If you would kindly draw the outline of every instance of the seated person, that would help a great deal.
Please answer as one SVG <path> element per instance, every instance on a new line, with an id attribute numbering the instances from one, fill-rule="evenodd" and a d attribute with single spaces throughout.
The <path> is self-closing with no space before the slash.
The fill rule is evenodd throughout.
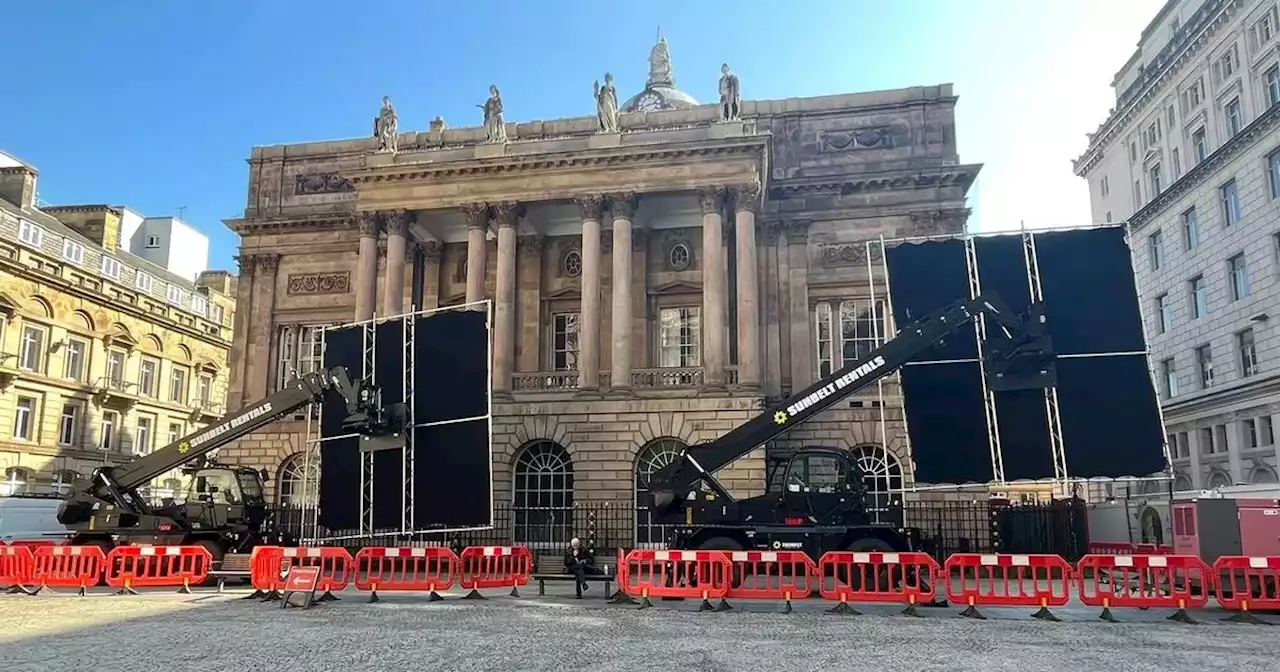
<path id="1" fill-rule="evenodd" d="M 583 578 L 587 575 L 594 575 L 600 573 L 595 564 L 594 552 L 582 546 L 579 539 L 575 537 L 571 540 L 570 545 L 564 557 L 564 563 L 567 573 L 574 575 L 576 579 L 575 584 L 576 599 L 581 599 L 583 591 L 589 587 Z"/>

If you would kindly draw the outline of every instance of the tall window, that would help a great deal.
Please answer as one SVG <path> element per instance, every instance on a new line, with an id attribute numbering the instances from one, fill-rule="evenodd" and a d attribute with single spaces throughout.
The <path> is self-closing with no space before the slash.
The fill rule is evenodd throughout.
<path id="1" fill-rule="evenodd" d="M 116 411 L 104 410 L 101 419 L 99 429 L 99 448 L 105 451 L 115 449 L 116 445 L 116 437 L 119 426 L 119 415 Z"/>
<path id="2" fill-rule="evenodd" d="M 1242 377 L 1253 376 L 1258 370 L 1258 364 L 1255 337 L 1252 327 L 1236 333 L 1236 342 Z"/>
<path id="3" fill-rule="evenodd" d="M 1156 298 L 1156 305 L 1158 320 L 1158 325 L 1159 333 L 1166 333 L 1172 329 L 1172 305 L 1168 294 L 1164 294 Z"/>
<path id="4" fill-rule="evenodd" d="M 1164 391 L 1167 398 L 1171 398 L 1178 395 L 1178 382 L 1175 362 L 1173 358 L 1169 358 L 1161 361 L 1161 368 L 1162 378 L 1164 382 Z"/>
<path id="5" fill-rule="evenodd" d="M 1152 270 L 1157 270 L 1161 268 L 1164 260 L 1164 249 L 1162 232 L 1158 231 L 1149 235 L 1149 258 Z"/>
<path id="6" fill-rule="evenodd" d="M 551 315 L 552 340 L 551 365 L 553 371 L 569 371 L 578 370 L 579 366 L 578 360 L 580 345 L 580 317 L 578 313 L 560 313 Z"/>
<path id="7" fill-rule="evenodd" d="M 1183 246 L 1185 250 L 1192 250 L 1198 247 L 1201 240 L 1201 232 L 1196 209 L 1192 207 L 1182 213 Z"/>
<path id="8" fill-rule="evenodd" d="M 1269 107 L 1280 104 L 1280 66 L 1272 66 L 1264 75 L 1268 105 Z"/>
<path id="9" fill-rule="evenodd" d="M 1208 155 L 1208 150 L 1206 133 L 1204 128 L 1200 128 L 1192 134 L 1192 142 L 1195 154 L 1197 164 L 1204 161 Z"/>
<path id="10" fill-rule="evenodd" d="M 556 442 L 541 440 L 528 444 L 520 450 L 513 466 L 512 500 L 514 511 L 514 537 L 517 542 L 551 550 L 563 549 L 574 533 L 572 515 L 574 499 L 574 471 L 572 462 L 566 449 Z"/>
<path id="11" fill-rule="evenodd" d="M 1200 454 L 1205 455 L 1217 452 L 1215 444 L 1215 436 L 1212 427 L 1203 427 L 1199 431 Z"/>
<path id="12" fill-rule="evenodd" d="M 1212 385 L 1214 377 L 1211 346 L 1206 344 L 1196 348 L 1195 353 L 1201 388 L 1206 389 Z"/>
<path id="13" fill-rule="evenodd" d="M 1246 448 L 1255 448 L 1259 446 L 1259 441 L 1257 421 L 1253 418 L 1246 418 L 1243 422 L 1245 437 Z"/>
<path id="14" fill-rule="evenodd" d="M 118 388 L 123 381 L 125 364 L 125 357 L 124 353 L 116 350 L 110 350 L 107 355 L 107 378 L 112 387 Z"/>
<path id="15" fill-rule="evenodd" d="M 66 403 L 63 407 L 59 422 L 59 435 L 58 442 L 63 445 L 70 446 L 74 446 L 78 444 L 78 432 L 80 424 L 80 418 L 81 408 L 78 404 Z"/>
<path id="16" fill-rule="evenodd" d="M 187 404 L 187 381 L 188 371 L 185 367 L 174 365 L 172 369 L 170 384 L 170 400 L 177 403 L 183 404 Z"/>
<path id="17" fill-rule="evenodd" d="M 1222 205 L 1225 226 L 1230 226 L 1238 222 L 1241 218 L 1241 208 L 1236 183 L 1234 179 L 1224 184 L 1220 189 L 1220 197 Z"/>
<path id="18" fill-rule="evenodd" d="M 1188 282 L 1191 317 L 1194 319 L 1202 317 L 1207 314 L 1209 309 L 1207 303 L 1208 298 L 1207 293 L 1208 289 L 1207 284 L 1203 276 L 1197 276 Z"/>
<path id="19" fill-rule="evenodd" d="M 1143 203 L 1141 185 L 1140 181 L 1135 180 L 1134 185 L 1134 193 L 1133 191 L 1134 205 L 1135 209 L 1140 209 Z"/>
<path id="20" fill-rule="evenodd" d="M 44 236 L 44 232 L 42 228 L 29 221 L 24 219 L 19 219 L 19 237 L 21 241 L 32 247 L 39 248 L 42 244 Z"/>
<path id="21" fill-rule="evenodd" d="M 870 299 L 851 299 L 838 302 L 820 302 L 815 309 L 817 356 L 820 376 L 824 377 L 867 356 L 880 345 L 884 337 L 883 302 L 878 300 L 873 304 Z"/>
<path id="22" fill-rule="evenodd" d="M 17 440 L 30 441 L 34 439 L 37 422 L 37 399 L 29 396 L 18 396 L 15 408 L 15 412 L 13 432 L 13 438 Z"/>
<path id="23" fill-rule="evenodd" d="M 1230 276 L 1232 298 L 1237 301 L 1250 295 L 1251 291 L 1247 262 L 1243 253 L 1240 253 L 1230 258 L 1228 262 L 1229 278 Z"/>
<path id="24" fill-rule="evenodd" d="M 196 398 L 201 408 L 208 407 L 212 399 L 212 386 L 213 382 L 212 377 L 205 375 L 200 375 L 197 379 L 197 389 Z"/>
<path id="25" fill-rule="evenodd" d="M 149 453 L 153 447 L 153 441 L 155 421 L 154 416 L 139 414 L 136 421 L 135 432 L 135 440 L 133 448 L 133 452 L 138 455 L 144 455 Z"/>
<path id="26" fill-rule="evenodd" d="M 1172 179 L 1176 181 L 1181 175 L 1181 166 L 1179 148 L 1175 147 L 1171 149 Z"/>
<path id="27" fill-rule="evenodd" d="M 101 259 L 100 271 L 103 276 L 113 280 L 119 281 L 122 269 L 122 265 L 120 261 L 104 254 Z"/>
<path id="28" fill-rule="evenodd" d="M 184 435 L 184 426 L 180 423 L 170 423 L 168 427 L 167 440 L 167 444 L 174 444 Z"/>
<path id="29" fill-rule="evenodd" d="M 87 354 L 89 350 L 88 343 L 80 339 L 68 338 L 64 358 L 64 377 L 69 380 L 83 381 L 87 370 Z"/>
<path id="30" fill-rule="evenodd" d="M 154 284 L 154 277 L 142 271 L 137 271 L 135 274 L 135 287 L 140 290 L 146 293 L 150 293 L 152 291 Z"/>
<path id="31" fill-rule="evenodd" d="M 1153 165 L 1148 173 L 1151 186 L 1151 193 L 1153 198 L 1158 195 L 1159 195 L 1162 190 L 1161 173 L 1161 168 L 1160 164 Z"/>
<path id="32" fill-rule="evenodd" d="M 693 306 L 683 308 L 665 308 L 660 311 L 659 358 L 659 366 L 666 368 L 700 367 L 700 330 L 699 309 Z"/>
<path id="33" fill-rule="evenodd" d="M 157 379 L 159 367 L 159 363 L 156 359 L 144 358 L 140 360 L 139 369 L 139 385 L 140 393 L 149 397 L 155 397 L 157 388 Z"/>
<path id="34" fill-rule="evenodd" d="M 33 325 L 24 325 L 22 333 L 19 362 L 21 368 L 29 371 L 42 372 L 45 359 L 45 348 L 48 332 L 44 327 Z"/>
<path id="35" fill-rule="evenodd" d="M 1237 98 L 1228 103 L 1224 108 L 1228 137 L 1233 137 L 1241 131 L 1243 126 L 1241 109 L 1239 99 Z"/>
<path id="36" fill-rule="evenodd" d="M 84 246 L 70 239 L 64 239 L 62 254 L 64 260 L 80 265 L 83 264 L 85 250 Z"/>
<path id="37" fill-rule="evenodd" d="M 1271 199 L 1280 198 L 1280 151 L 1277 151 L 1268 156 L 1268 180 L 1270 189 Z"/>
<path id="38" fill-rule="evenodd" d="M 324 325 L 286 325 L 279 328 L 277 333 L 278 343 L 278 363 L 276 387 L 281 388 L 294 377 L 303 375 L 320 369 L 323 365 Z"/>

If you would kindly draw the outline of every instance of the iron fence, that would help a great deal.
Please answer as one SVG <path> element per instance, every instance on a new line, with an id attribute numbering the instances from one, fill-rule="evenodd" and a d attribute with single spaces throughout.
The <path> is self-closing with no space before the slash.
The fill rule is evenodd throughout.
<path id="1" fill-rule="evenodd" d="M 600 553 L 611 553 L 620 548 L 665 548 L 671 529 L 652 523 L 649 512 L 630 501 L 579 502 L 567 507 L 518 507 L 503 501 L 495 506 L 493 527 L 481 530 L 404 534 L 397 530 L 386 530 L 360 538 L 357 530 L 329 530 L 314 524 L 316 510 L 308 508 L 281 508 L 274 511 L 275 524 L 283 531 L 301 539 L 324 543 L 438 546 L 524 545 L 540 555 L 560 553 L 575 536 Z M 957 552 L 1051 553 L 1073 561 L 1083 555 L 1088 542 L 1084 503 L 1078 500 L 1030 504 L 991 500 L 967 502 L 949 501 L 909 501 L 878 508 L 877 520 L 921 530 L 928 551 L 940 559 Z"/>

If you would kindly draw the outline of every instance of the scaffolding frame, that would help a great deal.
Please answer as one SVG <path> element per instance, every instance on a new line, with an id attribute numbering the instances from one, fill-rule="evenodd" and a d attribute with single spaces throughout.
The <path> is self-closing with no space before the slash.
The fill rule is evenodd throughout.
<path id="1" fill-rule="evenodd" d="M 1070 496 L 1069 472 L 1065 454 L 1065 445 L 1062 431 L 1056 380 L 1053 385 L 1044 388 L 1044 398 L 1047 426 L 1054 471 L 1054 480 L 1062 484 L 1062 496 Z M 1027 275 L 1030 302 L 1035 303 L 1043 303 L 1043 293 L 1036 250 L 1035 236 L 1032 232 L 1024 230 L 1021 235 L 1025 267 Z"/>

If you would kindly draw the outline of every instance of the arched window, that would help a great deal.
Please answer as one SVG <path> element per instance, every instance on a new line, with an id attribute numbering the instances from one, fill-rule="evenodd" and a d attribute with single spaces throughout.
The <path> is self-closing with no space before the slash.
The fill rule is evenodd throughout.
<path id="1" fill-rule="evenodd" d="M 1219 471 L 1215 471 L 1211 473 L 1208 482 L 1208 488 L 1211 489 L 1226 487 L 1231 486 L 1231 479 L 1225 472 Z"/>
<path id="2" fill-rule="evenodd" d="M 538 550 L 558 550 L 564 547 L 573 536 L 572 523 L 572 512 L 574 497 L 574 476 L 572 462 L 566 449 L 555 441 L 537 440 L 525 445 L 517 454 L 513 471 L 513 507 L 516 542 L 528 545 Z"/>
<path id="3" fill-rule="evenodd" d="M 22 494 L 26 493 L 30 491 L 31 473 L 28 469 L 17 467 L 8 467 L 4 473 L 4 480 L 0 482 L 0 496 L 8 496 Z"/>
<path id="4" fill-rule="evenodd" d="M 1174 481 L 1174 490 L 1177 492 L 1181 492 L 1190 491 L 1193 487 L 1190 478 L 1184 474 L 1180 473 L 1176 473 Z"/>
<path id="5" fill-rule="evenodd" d="M 905 484 L 901 462 L 881 446 L 868 444 L 858 446 L 852 449 L 853 457 L 862 475 L 866 493 L 866 502 L 873 522 L 887 522 L 896 521 L 898 516 L 897 511 Z"/>
<path id="6" fill-rule="evenodd" d="M 650 479 L 655 472 L 673 462 L 687 445 L 674 438 L 664 438 L 651 441 L 643 446 L 638 452 L 634 470 L 636 506 L 636 547 L 665 547 L 669 530 L 668 526 L 657 525 L 653 522 L 648 499 L 648 487 Z"/>
<path id="7" fill-rule="evenodd" d="M 278 472 L 276 494 L 277 502 L 281 507 L 292 508 L 302 508 L 314 506 L 319 487 L 319 478 L 320 474 L 318 457 L 313 455 L 309 460 L 305 453 L 294 453 L 282 462 Z"/>
<path id="8" fill-rule="evenodd" d="M 1277 475 L 1275 471 L 1269 467 L 1263 466 L 1257 466 L 1251 472 L 1249 476 L 1249 484 L 1266 484 L 1277 483 Z"/>

